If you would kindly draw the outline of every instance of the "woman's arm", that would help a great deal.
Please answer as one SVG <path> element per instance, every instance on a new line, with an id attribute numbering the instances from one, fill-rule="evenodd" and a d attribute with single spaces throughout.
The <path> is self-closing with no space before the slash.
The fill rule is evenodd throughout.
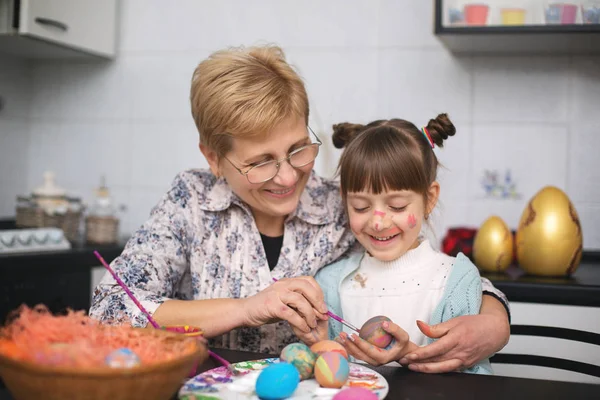
<path id="1" fill-rule="evenodd" d="M 313 328 L 317 328 L 318 320 L 322 321 L 328 319 L 325 315 L 327 309 L 325 305 L 322 292 L 313 277 L 298 277 L 289 279 L 282 279 L 255 295 L 244 299 L 175 300 L 168 300 L 156 309 L 154 317 L 160 325 L 191 325 L 199 327 L 203 330 L 205 337 L 211 338 L 242 326 L 255 327 L 280 320 L 287 320 L 293 328 L 305 333 L 310 333 Z"/>
<path id="2" fill-rule="evenodd" d="M 504 305 L 494 297 L 484 295 L 479 315 L 469 315 L 457 317 L 437 325 L 431 326 L 422 323 L 418 326 L 426 336 L 440 339 L 431 344 L 420 348 L 409 354 L 399 362 L 403 364 L 410 363 L 409 368 L 416 371 L 431 373 L 449 372 L 471 367 L 479 361 L 492 355 L 503 348 L 508 342 L 510 335 L 510 327 L 507 313 Z"/>

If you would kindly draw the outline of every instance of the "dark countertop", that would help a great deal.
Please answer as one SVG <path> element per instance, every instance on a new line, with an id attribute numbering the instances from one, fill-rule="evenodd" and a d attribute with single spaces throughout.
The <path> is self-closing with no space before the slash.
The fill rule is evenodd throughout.
<path id="1" fill-rule="evenodd" d="M 418 400 L 423 399 L 476 399 L 497 400 L 514 399 L 596 399 L 600 390 L 600 385 L 556 381 L 455 373 L 441 374 L 426 374 L 413 372 L 405 368 L 385 367 L 373 368 L 384 376 L 390 385 L 390 390 L 386 398 L 391 400 L 402 399 Z M 273 357 L 268 355 L 220 349 L 216 349 L 219 355 L 231 362 L 237 362 Z M 220 366 L 210 359 L 198 369 L 202 372 Z"/>
<path id="2" fill-rule="evenodd" d="M 64 266 L 66 268 L 79 268 L 86 267 L 88 268 L 102 265 L 94 255 L 92 251 L 97 250 L 102 256 L 109 263 L 123 251 L 124 244 L 104 245 L 98 245 L 76 244 L 70 249 L 66 250 L 0 254 L 0 264 L 2 267 L 35 268 L 44 268 Z"/>
<path id="3" fill-rule="evenodd" d="M 513 302 L 520 302 L 567 305 L 600 307 L 600 253 L 594 252 L 588 252 L 583 255 L 582 261 L 574 274 L 568 277 L 543 277 L 526 275 L 524 271 L 516 266 L 511 266 L 504 274 L 486 273 L 481 274 L 486 277 Z"/>

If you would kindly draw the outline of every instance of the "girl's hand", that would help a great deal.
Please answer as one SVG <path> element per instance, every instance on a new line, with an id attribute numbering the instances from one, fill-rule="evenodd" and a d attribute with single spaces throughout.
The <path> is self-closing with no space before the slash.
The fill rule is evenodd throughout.
<path id="1" fill-rule="evenodd" d="M 410 370 L 429 373 L 440 373 L 460 370 L 471 367 L 479 361 L 490 356 L 505 345 L 510 331 L 507 318 L 498 318 L 492 315 L 484 314 L 464 316 L 457 317 L 440 324 L 432 326 L 420 321 L 417 322 L 418 327 L 426 336 L 440 339 L 433 343 L 410 352 L 401 360 L 401 364 L 409 364 Z"/>
<path id="2" fill-rule="evenodd" d="M 310 347 L 315 343 L 324 340 L 328 340 L 328 316 L 325 314 L 321 314 L 315 310 L 315 314 L 318 316 L 317 327 L 313 329 L 308 333 L 303 332 L 292 326 L 292 329 L 298 338 L 304 343 Z"/>
<path id="3" fill-rule="evenodd" d="M 274 283 L 267 288 L 253 296 L 243 299 L 244 325 L 254 327 L 282 320 L 288 321 L 292 328 L 302 333 L 310 333 L 312 329 L 317 328 L 318 314 L 326 314 L 327 310 L 322 290 L 313 277 L 306 276 L 296 278 L 282 279 Z"/>
<path id="4" fill-rule="evenodd" d="M 408 333 L 397 325 L 391 322 L 384 322 L 382 326 L 384 330 L 392 335 L 394 340 L 384 349 L 377 347 L 362 339 L 356 334 L 349 335 L 344 332 L 342 332 L 337 340 L 345 347 L 349 354 L 360 360 L 364 361 L 374 366 L 378 366 L 386 364 L 390 362 L 400 360 L 405 354 L 416 349 L 417 345 L 409 341 Z"/>

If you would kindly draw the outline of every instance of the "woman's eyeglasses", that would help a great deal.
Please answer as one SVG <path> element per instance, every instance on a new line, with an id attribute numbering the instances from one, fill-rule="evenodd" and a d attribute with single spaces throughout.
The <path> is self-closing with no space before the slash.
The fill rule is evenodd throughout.
<path id="1" fill-rule="evenodd" d="M 318 142 L 303 146 L 292 151 L 284 158 L 280 160 L 271 160 L 260 163 L 251 167 L 247 170 L 245 172 L 236 166 L 226 157 L 224 157 L 240 174 L 245 175 L 248 181 L 253 184 L 263 183 L 272 179 L 278 174 L 281 164 L 286 160 L 293 168 L 301 168 L 313 162 L 317 156 L 322 142 L 309 126 L 308 128 Z"/>

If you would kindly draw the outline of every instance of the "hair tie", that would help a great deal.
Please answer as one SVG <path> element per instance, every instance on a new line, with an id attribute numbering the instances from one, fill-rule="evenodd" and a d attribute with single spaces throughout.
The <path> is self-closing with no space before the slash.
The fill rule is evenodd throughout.
<path id="1" fill-rule="evenodd" d="M 435 145 L 427 128 L 422 126 L 421 131 L 429 143 L 432 149 L 433 149 Z"/>

